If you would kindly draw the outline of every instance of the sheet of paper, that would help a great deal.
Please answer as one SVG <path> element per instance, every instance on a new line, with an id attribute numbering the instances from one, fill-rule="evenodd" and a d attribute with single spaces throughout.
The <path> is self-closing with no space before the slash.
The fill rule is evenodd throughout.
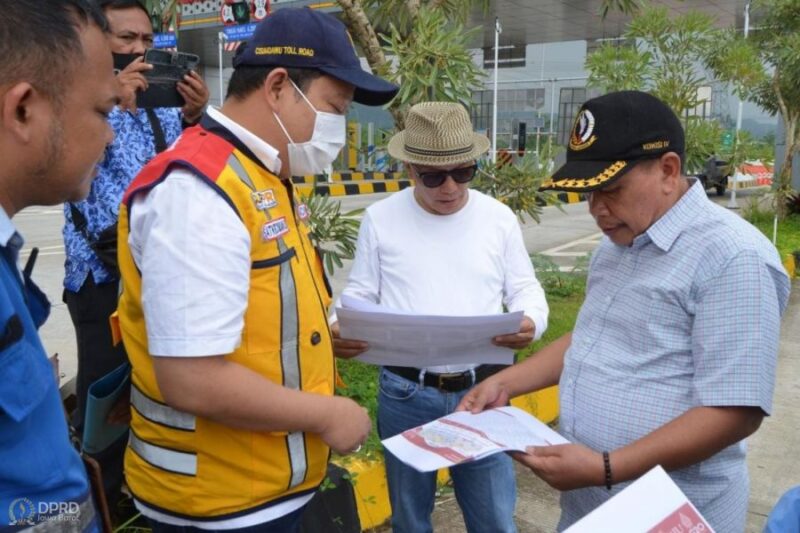
<path id="1" fill-rule="evenodd" d="M 481 412 L 475 415 L 468 412 L 457 412 L 382 441 L 385 447 L 400 460 L 422 472 L 437 470 L 467 461 L 479 459 L 495 453 L 512 450 L 523 451 L 529 446 L 536 446 L 567 443 L 566 439 L 531 415 L 513 405 Z"/>
<path id="2" fill-rule="evenodd" d="M 348 309 L 359 311 L 377 313 L 384 313 L 405 315 L 409 315 L 409 313 L 392 308 L 385 307 L 383 305 L 342 294 L 340 298 L 341 307 Z"/>
<path id="3" fill-rule="evenodd" d="M 514 350 L 493 345 L 490 340 L 496 336 L 518 332 L 523 315 L 522 311 L 496 315 L 463 317 L 451 316 L 411 315 L 342 308 L 336 308 L 341 338 L 362 340 L 369 343 L 370 348 L 356 359 L 363 362 L 384 365 L 419 367 L 460 364 L 513 364 Z"/>
<path id="4" fill-rule="evenodd" d="M 677 531 L 703 533 L 715 532 L 661 466 L 657 466 L 565 531 L 565 533 L 672 533 Z"/>

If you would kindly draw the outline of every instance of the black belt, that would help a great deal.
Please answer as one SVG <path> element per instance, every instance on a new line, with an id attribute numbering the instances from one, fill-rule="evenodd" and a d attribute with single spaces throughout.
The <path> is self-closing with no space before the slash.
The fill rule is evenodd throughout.
<path id="1" fill-rule="evenodd" d="M 469 388 L 476 384 L 508 367 L 510 365 L 480 365 L 474 369 L 474 381 L 473 378 L 473 371 L 468 370 L 460 373 L 439 373 L 425 372 L 423 380 L 424 387 L 432 387 L 445 392 L 459 392 Z M 418 383 L 420 374 L 423 369 L 410 367 L 385 366 L 385 370 L 411 381 Z"/>

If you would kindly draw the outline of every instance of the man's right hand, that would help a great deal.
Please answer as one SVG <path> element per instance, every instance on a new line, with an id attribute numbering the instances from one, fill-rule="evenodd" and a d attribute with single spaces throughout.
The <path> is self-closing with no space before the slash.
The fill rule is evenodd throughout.
<path id="1" fill-rule="evenodd" d="M 120 86 L 120 108 L 124 110 L 136 111 L 136 100 L 137 92 L 147 90 L 148 84 L 143 72 L 153 69 L 153 66 L 144 62 L 144 57 L 138 57 L 117 74 L 117 80 Z"/>
<path id="2" fill-rule="evenodd" d="M 490 377 L 474 387 L 466 394 L 457 407 L 455 411 L 469 411 L 475 415 L 485 409 L 500 407 L 507 405 L 510 399 L 510 395 L 505 389 L 500 380 Z"/>
<path id="3" fill-rule="evenodd" d="M 335 396 L 330 398 L 331 406 L 324 427 L 319 433 L 323 441 L 334 451 L 341 456 L 357 451 L 365 441 L 371 429 L 371 422 L 367 410 L 348 398 Z"/>
<path id="4" fill-rule="evenodd" d="M 331 324 L 331 332 L 333 340 L 333 350 L 336 357 L 347 359 L 358 356 L 369 348 L 369 344 L 364 341 L 351 339 L 344 339 L 340 338 L 340 332 L 338 322 Z"/>

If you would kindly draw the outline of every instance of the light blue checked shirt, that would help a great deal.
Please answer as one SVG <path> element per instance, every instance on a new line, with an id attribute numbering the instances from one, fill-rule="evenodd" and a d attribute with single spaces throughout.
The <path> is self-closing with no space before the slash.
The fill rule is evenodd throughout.
<path id="1" fill-rule="evenodd" d="M 565 437 L 598 451 L 618 449 L 650 433 L 696 406 L 759 406 L 767 415 L 771 411 L 781 316 L 787 304 L 790 282 L 775 249 L 755 227 L 710 201 L 701 187 L 695 182 L 681 199 L 643 234 L 638 236 L 630 247 L 618 246 L 605 237 L 592 259 L 585 302 L 580 311 L 560 381 L 561 429 Z M 669 473 L 718 533 L 743 533 L 750 489 L 743 442 L 728 447 L 704 462 Z M 562 493 L 561 531 L 628 485 L 622 482 L 610 492 L 601 486 Z"/>

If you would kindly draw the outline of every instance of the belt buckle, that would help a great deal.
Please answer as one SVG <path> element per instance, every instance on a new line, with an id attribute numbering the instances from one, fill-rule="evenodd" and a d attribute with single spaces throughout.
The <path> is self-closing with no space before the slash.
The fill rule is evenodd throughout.
<path id="1" fill-rule="evenodd" d="M 437 374 L 437 389 L 447 392 L 458 392 L 469 387 L 464 386 L 465 373 L 451 373 L 447 374 Z M 454 385 L 452 384 L 456 379 L 461 380 L 460 387 L 461 388 L 453 389 Z M 449 386 L 445 385 L 448 381 L 451 385 Z"/>

